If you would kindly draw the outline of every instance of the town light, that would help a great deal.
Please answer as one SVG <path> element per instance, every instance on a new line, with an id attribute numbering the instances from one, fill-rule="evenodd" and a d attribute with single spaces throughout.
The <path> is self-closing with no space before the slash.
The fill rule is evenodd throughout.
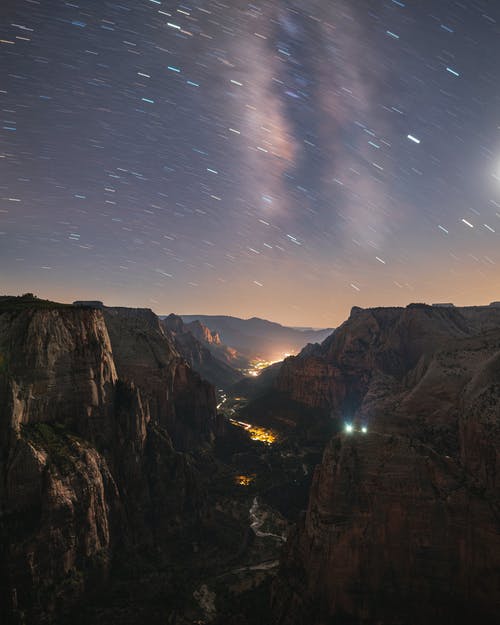
<path id="1" fill-rule="evenodd" d="M 346 424 L 345 425 L 345 432 L 347 433 L 351 433 L 353 432 L 353 428 L 352 424 L 348 423 Z"/>
<path id="2" fill-rule="evenodd" d="M 366 426 L 362 426 L 361 431 L 363 433 L 367 433 L 367 428 Z"/>

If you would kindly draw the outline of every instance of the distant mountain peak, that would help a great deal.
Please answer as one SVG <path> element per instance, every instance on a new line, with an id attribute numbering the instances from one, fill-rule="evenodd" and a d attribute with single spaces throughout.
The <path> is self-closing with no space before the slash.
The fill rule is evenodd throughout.
<path id="1" fill-rule="evenodd" d="M 297 353 L 308 343 L 319 343 L 332 333 L 332 329 L 319 330 L 288 327 L 256 316 L 246 319 L 231 316 L 211 315 L 199 315 L 182 315 L 183 321 L 188 325 L 196 321 L 209 328 L 212 333 L 216 333 L 222 343 L 235 349 L 241 354 L 245 354 L 247 358 L 271 361 L 282 360 L 285 354 Z"/>

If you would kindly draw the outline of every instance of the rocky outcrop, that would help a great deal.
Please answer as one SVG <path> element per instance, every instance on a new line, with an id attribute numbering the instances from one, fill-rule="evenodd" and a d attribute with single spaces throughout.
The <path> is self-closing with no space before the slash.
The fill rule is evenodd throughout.
<path id="1" fill-rule="evenodd" d="M 374 376 L 387 376 L 399 380 L 412 370 L 424 370 L 434 352 L 439 348 L 458 339 L 474 335 L 494 326 L 490 308 L 487 318 L 483 314 L 483 309 L 477 309 L 438 308 L 414 303 L 406 308 L 385 308 L 367 309 L 353 308 L 349 319 L 310 354 L 308 348 L 296 357 L 290 357 L 285 360 L 276 386 L 278 390 L 289 393 L 293 399 L 309 406 L 334 408 L 351 414 L 358 408 Z M 500 325 L 500 316 L 496 310 L 496 323 Z M 302 378 L 308 378 L 308 385 L 300 383 Z"/>
<path id="2" fill-rule="evenodd" d="M 184 450 L 192 448 L 204 441 L 210 440 L 216 430 L 215 394 L 213 386 L 205 381 L 186 364 L 186 360 L 180 355 L 174 342 L 175 338 L 165 331 L 159 319 L 149 310 L 106 308 L 103 313 L 109 333 L 118 375 L 122 380 L 135 383 L 140 389 L 142 401 L 146 403 L 150 417 L 169 432 L 176 449 Z"/>
<path id="3" fill-rule="evenodd" d="M 415 305 L 402 309 L 353 310 L 350 319 L 321 345 L 321 352 L 292 359 L 284 365 L 279 381 L 280 388 L 307 406 L 326 406 L 340 429 L 345 421 L 353 423 L 354 431 L 333 437 L 315 474 L 307 514 L 288 542 L 274 593 L 274 608 L 277 622 L 284 625 L 318 625 L 340 623 L 394 625 L 493 622 L 500 609 L 500 316 L 495 310 L 446 308 Z"/>
<path id="4" fill-rule="evenodd" d="M 29 310 L 2 314 L 0 326 L 0 351 L 3 364 L 3 378 L 9 389 L 6 396 L 8 407 L 3 401 L 2 423 L 17 432 L 23 424 L 46 421 L 49 413 L 52 420 L 67 424 L 80 434 L 88 435 L 92 423 L 108 420 L 112 397 L 112 392 L 117 376 L 109 338 L 102 314 L 95 310 L 68 309 Z"/>
<path id="5" fill-rule="evenodd" d="M 210 444 L 217 430 L 214 388 L 198 376 L 181 357 L 155 315 L 149 310 L 98 309 L 23 302 L 22 306 L 2 304 L 0 320 L 0 599 L 2 622 L 51 623 L 54 614 L 61 614 L 91 589 L 104 584 L 117 558 L 168 560 L 170 552 L 181 531 L 187 537 L 206 512 L 206 498 L 195 462 L 189 453 Z"/>
<path id="6" fill-rule="evenodd" d="M 171 335 L 177 350 L 190 365 L 195 370 L 205 379 L 217 387 L 226 389 L 241 379 L 241 374 L 227 363 L 226 348 L 220 344 L 217 333 L 213 333 L 205 326 L 196 321 L 185 325 L 179 316 L 172 314 L 161 321 L 166 331 Z"/>
<path id="7" fill-rule="evenodd" d="M 2 613 L 6 623 L 24 614 L 29 615 L 29 622 L 41 622 L 60 605 L 77 600 L 89 582 L 95 583 L 106 578 L 110 568 L 113 533 L 121 518 L 121 507 L 118 489 L 105 457 L 84 440 L 70 434 L 63 428 L 42 423 L 25 427 L 10 452 L 8 462 L 2 473 L 1 503 Z"/>
<path id="8" fill-rule="evenodd" d="M 193 336 L 201 342 L 206 343 L 210 345 L 220 345 L 221 343 L 220 337 L 217 331 L 211 330 L 205 325 L 198 320 L 195 320 L 191 322 L 186 324 L 186 329 L 193 334 Z"/>

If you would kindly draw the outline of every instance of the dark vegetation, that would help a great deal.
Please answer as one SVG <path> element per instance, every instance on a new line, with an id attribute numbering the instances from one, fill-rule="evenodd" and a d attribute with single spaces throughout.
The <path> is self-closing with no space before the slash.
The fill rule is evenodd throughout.
<path id="1" fill-rule="evenodd" d="M 22 430 L 24 438 L 33 443 L 36 447 L 44 450 L 48 455 L 52 464 L 57 468 L 62 475 L 69 475 L 74 469 L 75 456 L 78 456 L 78 446 L 87 445 L 83 440 L 78 438 L 73 434 L 61 423 L 36 423 L 22 426 Z"/>
<path id="2" fill-rule="evenodd" d="M 17 312 L 25 310 L 30 310 L 55 309 L 71 309 L 75 307 L 71 304 L 67 304 L 55 302 L 49 300 L 41 299 L 31 293 L 27 293 L 20 296 L 0 296 L 0 312 Z"/>

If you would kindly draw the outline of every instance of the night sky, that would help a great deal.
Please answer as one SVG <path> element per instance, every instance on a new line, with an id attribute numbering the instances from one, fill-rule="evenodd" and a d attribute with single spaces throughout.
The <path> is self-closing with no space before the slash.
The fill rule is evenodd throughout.
<path id="1" fill-rule="evenodd" d="M 496 0 L 327 0 L 258 2 L 197 0 L 183 4 L 156 0 L 74 0 L 0 0 L 0 293 L 32 292 L 55 300 L 101 299 L 110 304 L 151 307 L 158 313 L 214 313 L 264 317 L 291 325 L 333 326 L 345 319 L 351 307 L 445 301 L 484 304 L 500 298 L 500 3 Z"/>

